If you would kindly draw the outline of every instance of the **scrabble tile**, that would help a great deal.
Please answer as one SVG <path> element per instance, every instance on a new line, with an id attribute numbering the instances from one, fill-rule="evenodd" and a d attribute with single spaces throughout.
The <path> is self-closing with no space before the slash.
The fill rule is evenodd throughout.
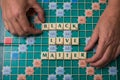
<path id="1" fill-rule="evenodd" d="M 27 74 L 25 75 L 29 75 L 29 76 L 34 74 L 34 70 L 33 67 L 26 67 L 25 73 Z"/>
<path id="2" fill-rule="evenodd" d="M 18 49 L 18 51 L 24 53 L 22 52 L 27 52 L 27 45 L 25 44 L 19 44 Z"/>
<path id="3" fill-rule="evenodd" d="M 49 9 L 52 10 L 56 10 L 57 8 L 57 3 L 55 2 L 50 2 L 49 5 Z"/>
<path id="4" fill-rule="evenodd" d="M 71 45 L 71 38 L 64 38 L 64 45 Z"/>
<path id="5" fill-rule="evenodd" d="M 56 52 L 57 50 L 57 46 L 55 45 L 49 45 L 49 49 L 48 47 L 49 51 L 50 52 Z"/>
<path id="6" fill-rule="evenodd" d="M 12 60 L 18 60 L 19 56 L 19 53 L 17 51 L 13 51 L 12 50 L 11 55 Z"/>
<path id="7" fill-rule="evenodd" d="M 61 37 L 57 37 L 56 40 L 56 44 L 59 45 L 63 45 L 65 43 L 63 41 L 65 40 Z"/>
<path id="8" fill-rule="evenodd" d="M 72 46 L 68 45 L 67 45 L 63 46 L 64 53 L 65 52 L 71 52 L 72 50 Z"/>
<path id="9" fill-rule="evenodd" d="M 19 76 L 18 74 L 17 80 L 26 80 L 26 76 L 24 74 L 20 74 Z"/>
<path id="10" fill-rule="evenodd" d="M 64 30 L 70 30 L 71 28 L 71 24 L 67 23 L 64 23 Z"/>
<path id="11" fill-rule="evenodd" d="M 83 68 L 87 67 L 87 64 L 85 60 L 79 60 L 79 67 Z"/>
<path id="12" fill-rule="evenodd" d="M 79 54 L 78 52 L 72 52 L 72 59 L 75 60 L 75 59 L 79 59 L 79 56 L 78 58 Z"/>
<path id="13" fill-rule="evenodd" d="M 64 29 L 64 25 L 61 23 L 57 23 L 57 30 L 63 30 Z"/>
<path id="14" fill-rule="evenodd" d="M 70 59 L 68 60 L 73 59 L 71 57 L 71 55 L 72 57 L 71 52 L 64 52 L 64 59 L 66 60 Z"/>
<path id="15" fill-rule="evenodd" d="M 47 52 L 41 52 L 41 59 L 44 59 L 42 60 L 47 59 L 49 58 L 49 53 Z"/>
<path id="16" fill-rule="evenodd" d="M 79 38 L 72 38 L 72 45 L 79 45 Z"/>
<path id="17" fill-rule="evenodd" d="M 3 75 L 10 75 L 11 73 L 11 67 L 8 66 L 4 66 L 2 72 Z"/>
<path id="18" fill-rule="evenodd" d="M 56 44 L 55 41 L 56 43 L 56 38 L 49 38 L 49 45 L 55 45 Z"/>
<path id="19" fill-rule="evenodd" d="M 87 67 L 86 71 L 87 75 L 91 76 L 95 74 L 95 71 L 93 67 Z"/>
<path id="20" fill-rule="evenodd" d="M 45 23 L 43 24 L 42 25 L 42 30 L 49 30 L 49 24 Z"/>
<path id="21" fill-rule="evenodd" d="M 57 9 L 56 12 L 56 16 L 59 17 L 63 17 L 64 15 L 64 10 L 62 9 Z"/>
<path id="22" fill-rule="evenodd" d="M 59 75 L 64 75 L 64 71 L 65 73 L 64 68 L 65 67 L 56 67 L 56 74 Z"/>
<path id="23" fill-rule="evenodd" d="M 92 17 L 93 15 L 93 11 L 89 9 L 84 11 L 86 12 L 85 13 L 86 17 Z"/>
<path id="24" fill-rule="evenodd" d="M 81 24 L 85 24 L 86 22 L 86 17 L 84 16 L 79 16 L 78 19 L 78 23 Z"/>
<path id="25" fill-rule="evenodd" d="M 49 26 L 49 30 L 56 30 L 56 26 L 58 26 L 54 23 L 50 23 Z"/>
<path id="26" fill-rule="evenodd" d="M 4 44 L 7 45 L 11 45 L 13 41 L 11 37 L 5 37 L 4 40 Z"/>
<path id="27" fill-rule="evenodd" d="M 70 31 L 64 31 L 63 35 L 65 39 L 66 38 L 71 38 L 72 34 L 72 32 Z"/>
<path id="28" fill-rule="evenodd" d="M 66 10 L 70 10 L 71 8 L 72 7 L 70 2 L 65 2 L 63 5 L 63 9 Z"/>
<path id="29" fill-rule="evenodd" d="M 41 67 L 41 60 L 37 59 L 36 59 L 33 61 L 33 65 L 36 69 L 37 68 Z"/>
<path id="30" fill-rule="evenodd" d="M 99 4 L 100 3 L 104 4 L 107 3 L 107 0 L 99 0 Z"/>
<path id="31" fill-rule="evenodd" d="M 27 45 L 33 45 L 35 42 L 35 37 L 27 37 L 26 42 Z"/>
<path id="32" fill-rule="evenodd" d="M 102 75 L 98 74 L 94 76 L 94 80 L 103 80 L 103 79 Z"/>
<path id="33" fill-rule="evenodd" d="M 56 53 L 52 52 L 50 52 L 49 55 L 49 60 L 55 60 L 56 58 Z"/>
<path id="34" fill-rule="evenodd" d="M 92 3 L 92 10 L 100 10 L 100 4 L 98 3 Z"/>
<path id="35" fill-rule="evenodd" d="M 78 30 L 78 24 L 76 23 L 77 24 L 73 23 L 71 25 L 71 30 Z"/>
<path id="36" fill-rule="evenodd" d="M 73 76 L 69 74 L 65 74 L 63 80 L 73 80 L 72 77 Z"/>
<path id="37" fill-rule="evenodd" d="M 79 59 L 86 59 L 87 55 L 87 53 L 85 52 L 79 52 Z"/>
<path id="38" fill-rule="evenodd" d="M 49 37 L 50 38 L 56 38 L 57 34 L 57 32 L 55 31 L 49 31 L 49 35 L 48 33 Z"/>
<path id="39" fill-rule="evenodd" d="M 117 75 L 118 69 L 117 71 L 117 67 L 112 67 L 114 66 L 108 68 L 110 69 L 108 71 L 110 76 L 111 75 Z"/>
<path id="40" fill-rule="evenodd" d="M 34 19 L 34 23 L 37 24 L 41 24 L 42 23 L 37 15 L 36 17 L 35 15 Z"/>
<path id="41" fill-rule="evenodd" d="M 57 80 L 57 76 L 53 74 L 49 74 L 51 75 L 48 75 L 48 80 Z"/>
<path id="42" fill-rule="evenodd" d="M 63 54 L 65 53 L 61 52 L 57 52 L 56 51 L 57 59 L 62 59 L 60 60 L 64 59 L 64 55 Z"/>

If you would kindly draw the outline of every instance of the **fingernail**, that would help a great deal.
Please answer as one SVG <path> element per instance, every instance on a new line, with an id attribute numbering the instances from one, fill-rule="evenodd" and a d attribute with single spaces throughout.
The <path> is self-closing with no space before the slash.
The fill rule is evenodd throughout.
<path id="1" fill-rule="evenodd" d="M 87 51 L 87 46 L 83 49 L 86 51 Z"/>

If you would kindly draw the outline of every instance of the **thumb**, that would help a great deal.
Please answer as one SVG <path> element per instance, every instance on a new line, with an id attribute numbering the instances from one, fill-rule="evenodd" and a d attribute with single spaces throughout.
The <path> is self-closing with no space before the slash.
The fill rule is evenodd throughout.
<path id="1" fill-rule="evenodd" d="M 45 22 L 44 13 L 43 9 L 42 9 L 38 3 L 36 3 L 32 6 L 35 11 L 36 13 L 37 11 L 38 17 L 39 18 L 41 22 Z"/>
<path id="2" fill-rule="evenodd" d="M 99 37 L 98 34 L 98 27 L 96 27 L 92 35 L 92 36 L 87 45 L 85 48 L 86 52 L 87 51 L 93 48 Z"/>

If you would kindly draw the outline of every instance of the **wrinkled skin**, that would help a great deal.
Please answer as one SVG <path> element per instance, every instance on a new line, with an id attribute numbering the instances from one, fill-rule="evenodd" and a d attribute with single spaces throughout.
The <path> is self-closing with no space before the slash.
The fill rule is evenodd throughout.
<path id="1" fill-rule="evenodd" d="M 26 12 L 27 13 L 31 7 L 32 8 L 34 9 L 34 10 L 38 15 L 41 22 L 42 22 L 46 21 L 44 19 L 44 14 L 43 10 L 38 4 L 35 0 L 11 0 L 13 1 L 9 0 L 3 0 L 1 1 L 2 15 L 5 26 L 5 28 L 13 34 L 15 35 L 22 36 L 32 35 L 30 34 L 34 35 L 43 33 L 42 32 L 41 30 L 36 29 L 31 25 L 30 24 L 27 18 Z"/>
<path id="2" fill-rule="evenodd" d="M 85 49 L 87 51 L 93 48 L 97 41 L 98 41 L 98 44 L 97 49 L 95 55 L 91 58 L 89 58 L 86 60 L 89 64 L 90 62 L 90 65 L 98 68 L 103 67 L 109 63 L 111 61 L 116 59 L 120 54 L 120 10 L 115 8 L 116 7 L 111 7 L 109 4 L 107 7 L 100 18 L 97 25 L 89 42 L 88 43 L 88 44 Z"/>

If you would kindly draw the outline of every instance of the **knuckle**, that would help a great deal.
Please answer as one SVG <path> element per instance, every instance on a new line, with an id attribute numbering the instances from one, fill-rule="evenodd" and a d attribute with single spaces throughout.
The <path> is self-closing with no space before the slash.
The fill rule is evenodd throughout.
<path id="1" fill-rule="evenodd" d="M 108 61 L 109 59 L 109 57 L 105 57 L 107 58 L 104 58 L 102 62 L 103 62 L 103 63 Z"/>
<path id="2" fill-rule="evenodd" d="M 18 34 L 16 32 L 12 30 L 13 31 L 9 31 L 14 35 Z"/>
<path id="3" fill-rule="evenodd" d="M 94 60 L 93 56 L 90 60 L 92 63 Z"/>
<path id="4" fill-rule="evenodd" d="M 102 63 L 99 63 L 95 64 L 95 67 L 99 67 L 102 66 Z"/>
<path id="5" fill-rule="evenodd" d="M 19 9 L 13 12 L 13 16 L 18 16 L 24 12 L 23 10 Z"/>
<path id="6" fill-rule="evenodd" d="M 13 20 L 14 18 L 14 16 L 10 15 L 11 16 L 7 16 L 8 21 L 9 20 Z"/>
<path id="7" fill-rule="evenodd" d="M 24 13 L 22 12 L 24 11 L 16 11 L 12 13 L 11 17 L 13 17 L 17 18 Z"/>
<path id="8" fill-rule="evenodd" d="M 22 32 L 27 33 L 29 32 L 29 29 L 27 28 L 22 29 L 25 30 Z"/>
<path id="9" fill-rule="evenodd" d="M 22 36 L 25 34 L 22 32 L 21 32 L 17 35 Z"/>

